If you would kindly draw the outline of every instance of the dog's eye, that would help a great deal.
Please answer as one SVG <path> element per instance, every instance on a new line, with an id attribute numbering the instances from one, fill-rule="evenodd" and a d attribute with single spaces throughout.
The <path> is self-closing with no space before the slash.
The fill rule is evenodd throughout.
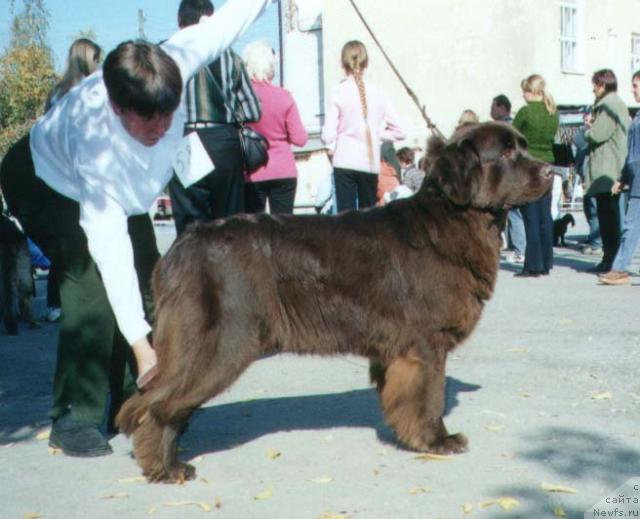
<path id="1" fill-rule="evenodd" d="M 516 151 L 515 153 L 515 149 L 511 148 L 506 150 L 501 153 L 500 158 L 503 160 L 511 160 L 515 157 Z"/>

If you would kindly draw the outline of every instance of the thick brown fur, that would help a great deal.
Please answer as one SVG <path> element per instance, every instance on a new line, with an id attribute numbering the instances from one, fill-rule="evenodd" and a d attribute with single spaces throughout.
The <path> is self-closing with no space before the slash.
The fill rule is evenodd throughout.
<path id="1" fill-rule="evenodd" d="M 446 355 L 470 334 L 493 291 L 498 268 L 505 205 L 519 205 L 538 198 L 550 189 L 551 168 L 527 155 L 525 139 L 507 125 L 485 124 L 466 127 L 447 142 L 431 142 L 428 176 L 417 195 L 374 209 L 331 216 L 243 216 L 192 227 L 176 241 L 155 270 L 153 282 L 157 308 L 154 342 L 158 355 L 159 375 L 144 392 L 128 400 L 117 418 L 122 432 L 133 434 L 134 454 L 145 475 L 152 481 L 178 482 L 194 477 L 195 469 L 176 460 L 176 440 L 194 410 L 232 384 L 250 363 L 267 353 L 290 352 L 305 354 L 356 354 L 371 358 L 371 376 L 378 389 L 385 418 L 403 444 L 418 451 L 449 453 L 465 451 L 467 442 L 463 435 L 450 435 L 443 424 Z"/>

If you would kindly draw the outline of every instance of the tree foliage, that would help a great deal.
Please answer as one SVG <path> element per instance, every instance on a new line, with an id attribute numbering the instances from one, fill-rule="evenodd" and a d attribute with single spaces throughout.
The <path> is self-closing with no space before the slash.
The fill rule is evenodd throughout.
<path id="1" fill-rule="evenodd" d="M 57 79 L 53 66 L 52 53 L 47 41 L 49 22 L 49 14 L 45 6 L 44 0 L 22 0 L 23 9 L 16 14 L 14 0 L 12 0 L 10 6 L 13 17 L 11 24 L 11 38 L 9 46 L 0 56 L 0 157 L 3 156 L 9 146 L 27 132 L 37 117 L 41 115 L 48 93 Z"/>

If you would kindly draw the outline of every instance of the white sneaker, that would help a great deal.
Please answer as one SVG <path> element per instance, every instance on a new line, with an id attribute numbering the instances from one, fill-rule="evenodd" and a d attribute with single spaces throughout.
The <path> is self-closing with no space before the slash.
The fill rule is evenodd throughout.
<path id="1" fill-rule="evenodd" d="M 523 255 L 518 253 L 514 253 L 513 258 L 512 256 L 511 262 L 518 264 L 524 264 L 525 259 Z"/>
<path id="2" fill-rule="evenodd" d="M 56 322 L 60 319 L 61 313 L 61 308 L 57 307 L 51 307 L 53 308 L 49 308 L 46 318 L 48 322 Z"/>

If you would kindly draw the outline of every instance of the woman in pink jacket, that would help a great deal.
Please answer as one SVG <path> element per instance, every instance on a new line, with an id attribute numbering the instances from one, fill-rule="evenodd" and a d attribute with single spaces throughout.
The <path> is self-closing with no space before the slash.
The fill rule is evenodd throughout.
<path id="1" fill-rule="evenodd" d="M 266 137 L 269 142 L 268 162 L 265 166 L 246 176 L 245 191 L 245 208 L 248 213 L 264 212 L 268 200 L 271 214 L 293 214 L 294 203 L 297 181 L 297 169 L 290 145 L 303 146 L 307 141 L 307 134 L 304 128 L 295 102 L 291 94 L 285 89 L 275 86 L 271 82 L 275 74 L 276 57 L 272 48 L 260 42 L 254 42 L 245 48 L 244 57 L 245 65 L 255 92 L 261 103 L 262 113 L 260 120 L 248 125 Z"/>
<path id="2" fill-rule="evenodd" d="M 347 76 L 334 90 L 322 132 L 322 138 L 333 165 L 337 207 L 338 212 L 350 209 L 369 207 L 375 205 L 380 165 L 380 148 L 383 140 L 396 141 L 406 138 L 398 116 L 384 92 L 363 77 L 368 64 L 368 58 L 365 46 L 360 41 L 349 41 L 342 49 L 342 66 Z"/>

